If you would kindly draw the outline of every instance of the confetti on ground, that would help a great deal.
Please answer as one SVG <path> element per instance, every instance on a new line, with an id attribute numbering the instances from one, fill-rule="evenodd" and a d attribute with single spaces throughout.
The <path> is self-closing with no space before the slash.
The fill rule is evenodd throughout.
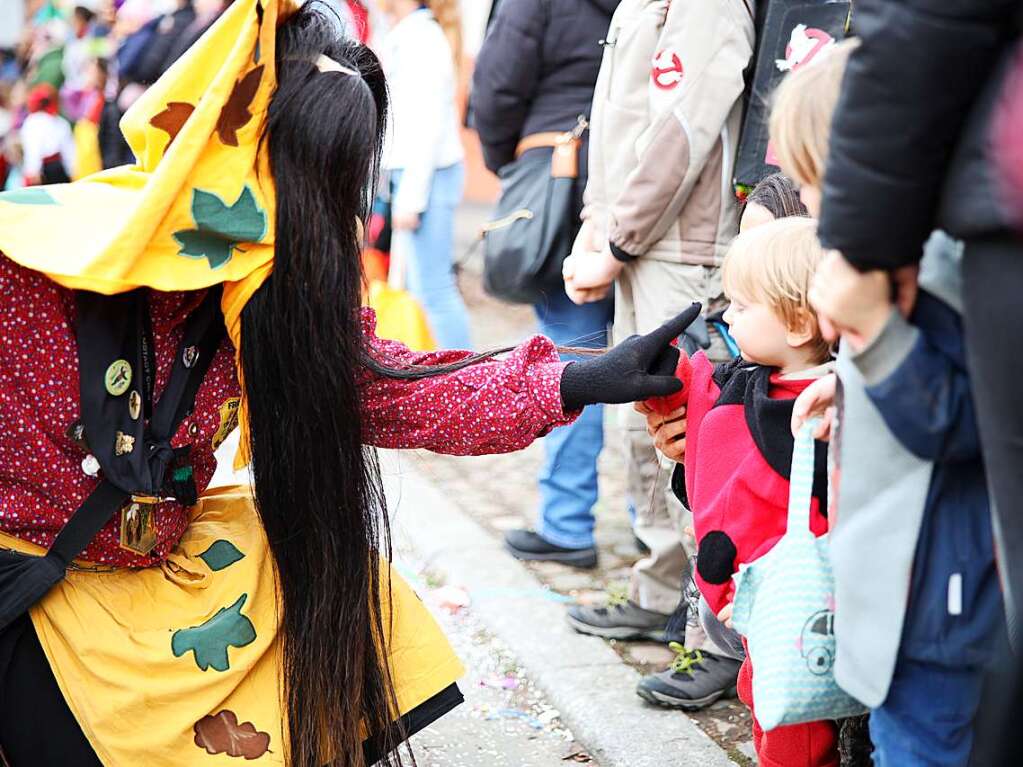
<path id="1" fill-rule="evenodd" d="M 518 688 L 519 684 L 519 680 L 514 673 L 508 673 L 502 676 L 494 675 L 490 675 L 480 680 L 480 686 L 506 690 L 513 690 Z"/>
<path id="2" fill-rule="evenodd" d="M 471 604 L 471 600 L 469 594 L 464 588 L 449 585 L 435 589 L 432 593 L 432 597 L 440 607 L 450 614 L 456 614 Z"/>

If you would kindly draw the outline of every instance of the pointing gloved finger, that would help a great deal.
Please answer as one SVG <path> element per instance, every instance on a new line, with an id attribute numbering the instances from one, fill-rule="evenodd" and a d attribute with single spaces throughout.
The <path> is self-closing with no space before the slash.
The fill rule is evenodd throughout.
<path id="1" fill-rule="evenodd" d="M 658 351 L 654 360 L 648 368 L 648 372 L 653 375 L 668 376 L 674 375 L 677 368 L 681 352 L 677 347 L 671 346 L 664 346 Z"/>
<path id="2" fill-rule="evenodd" d="M 657 346 L 663 346 L 669 344 L 686 330 L 699 315 L 703 306 L 698 302 L 694 302 L 690 307 L 649 334 L 648 338 L 652 339 Z"/>
<path id="3" fill-rule="evenodd" d="M 682 382 L 674 376 L 646 375 L 640 380 L 632 393 L 635 400 L 644 400 L 653 397 L 662 397 L 677 393 L 683 388 Z"/>

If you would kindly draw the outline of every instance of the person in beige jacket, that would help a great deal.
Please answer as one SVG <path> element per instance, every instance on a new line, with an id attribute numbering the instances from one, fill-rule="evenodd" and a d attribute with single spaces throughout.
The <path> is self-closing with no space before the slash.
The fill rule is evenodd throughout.
<path id="1" fill-rule="evenodd" d="M 582 227 L 564 267 L 567 294 L 578 304 L 601 299 L 615 286 L 614 340 L 653 329 L 695 300 L 710 312 L 723 306 L 719 267 L 728 245 L 737 232 L 737 206 L 732 183 L 745 86 L 744 74 L 754 51 L 754 18 L 752 0 L 623 0 L 612 18 L 592 108 L 589 167 Z M 651 552 L 633 568 L 628 600 L 603 607 L 574 607 L 568 621 L 580 632 L 621 639 L 663 639 L 669 616 L 679 602 L 681 576 L 689 571 L 692 541 L 683 544 L 684 510 L 668 489 L 671 466 L 661 467 L 643 418 L 630 408 L 620 412 L 626 432 L 627 495 L 635 514 L 635 533 Z M 688 676 L 693 683 L 679 693 L 679 705 L 690 709 L 708 705 L 733 686 L 737 664 L 720 658 L 695 623 L 687 634 L 687 647 L 704 651 Z M 717 361 L 727 356 L 723 343 L 716 336 L 708 354 Z"/>

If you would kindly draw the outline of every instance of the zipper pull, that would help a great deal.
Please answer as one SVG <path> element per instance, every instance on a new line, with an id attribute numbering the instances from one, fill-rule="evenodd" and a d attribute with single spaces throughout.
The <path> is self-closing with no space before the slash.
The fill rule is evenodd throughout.
<path id="1" fill-rule="evenodd" d="M 577 124 L 571 134 L 573 139 L 577 139 L 581 138 L 582 134 L 588 129 L 589 125 L 588 121 L 585 115 L 580 114 L 577 119 Z"/>

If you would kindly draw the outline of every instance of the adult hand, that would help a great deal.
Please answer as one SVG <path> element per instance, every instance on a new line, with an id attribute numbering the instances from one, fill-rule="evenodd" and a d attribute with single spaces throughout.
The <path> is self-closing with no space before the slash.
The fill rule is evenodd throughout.
<path id="1" fill-rule="evenodd" d="M 895 297 L 895 305 L 904 318 L 908 318 L 914 307 L 918 292 L 919 264 L 912 264 L 892 271 L 891 276 L 894 287 Z"/>
<path id="2" fill-rule="evenodd" d="M 686 405 L 681 406 L 665 416 L 651 410 L 645 413 L 647 420 L 647 429 L 654 442 L 655 447 L 668 458 L 678 463 L 684 463 L 685 455 L 687 423 L 686 412 Z M 641 412 L 650 408 L 644 403 L 636 403 L 635 408 Z"/>
<path id="3" fill-rule="evenodd" d="M 400 231 L 413 231 L 419 228 L 420 222 L 420 214 L 415 212 L 398 212 L 396 211 L 392 213 L 392 229 Z"/>
<path id="4" fill-rule="evenodd" d="M 575 278 L 575 269 L 578 257 L 570 254 L 563 264 L 563 277 L 565 281 L 565 291 L 568 296 L 575 304 L 580 305 L 601 300 L 607 296 L 611 287 L 610 283 L 592 288 L 581 288 L 576 285 Z M 581 257 L 586 259 L 586 254 Z"/>
<path id="5" fill-rule="evenodd" d="M 564 370 L 561 382 L 561 395 L 565 410 L 575 410 L 589 404 L 602 403 L 615 404 L 633 402 L 657 396 L 667 396 L 681 390 L 683 384 L 674 375 L 679 357 L 679 350 L 670 343 L 685 331 L 700 313 L 701 305 L 695 302 L 684 312 L 647 335 L 629 337 L 603 355 L 569 364 Z"/>
<path id="6" fill-rule="evenodd" d="M 582 219 L 582 223 L 572 246 L 572 254 L 599 251 L 603 244 L 607 239 L 606 235 L 596 223 L 592 217 L 587 217 Z"/>
<path id="7" fill-rule="evenodd" d="M 829 441 L 834 417 L 834 404 L 836 392 L 837 378 L 836 374 L 832 373 L 821 378 L 811 384 L 798 395 L 794 403 L 791 421 L 791 432 L 796 435 L 805 422 L 815 417 L 822 418 L 813 435 L 815 439 Z"/>
<path id="8" fill-rule="evenodd" d="M 891 282 L 889 274 L 883 271 L 859 272 L 838 251 L 830 251 L 817 267 L 809 294 L 809 300 L 818 314 L 857 349 L 863 348 L 881 332 L 891 311 Z"/>
<path id="9" fill-rule="evenodd" d="M 571 281 L 576 289 L 588 289 L 599 288 L 610 285 L 618 276 L 624 267 L 624 263 L 613 256 L 609 246 L 605 243 L 603 249 L 598 252 L 587 252 L 583 254 L 573 254 L 571 270 Z M 563 266 L 563 276 L 565 271 Z"/>

